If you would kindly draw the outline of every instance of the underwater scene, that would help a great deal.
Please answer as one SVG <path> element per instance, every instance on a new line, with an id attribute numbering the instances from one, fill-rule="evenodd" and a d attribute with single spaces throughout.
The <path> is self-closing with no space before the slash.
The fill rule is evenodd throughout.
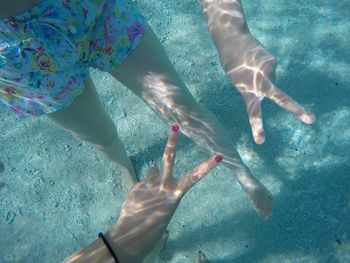
<path id="1" fill-rule="evenodd" d="M 309 125 L 302 122 L 293 114 L 283 109 L 290 107 L 282 100 L 265 98 L 261 104 L 265 138 L 261 142 L 251 128 L 256 119 L 248 117 L 245 101 L 223 69 L 200 2 L 212 3 L 216 1 L 178 0 L 137 0 L 137 7 L 154 31 L 181 79 L 197 102 L 214 114 L 225 130 L 244 163 L 250 171 L 273 195 L 273 209 L 260 207 L 257 203 L 263 202 L 264 194 L 252 197 L 244 186 L 247 182 L 235 177 L 224 151 L 222 162 L 184 195 L 167 228 L 169 235 L 155 262 L 188 263 L 350 263 L 350 20 L 350 0 L 242 1 L 244 13 L 250 32 L 278 61 L 273 83 L 315 116 L 315 122 Z M 98 233 L 105 232 L 117 222 L 127 195 L 122 177 L 123 169 L 106 159 L 90 144 L 76 138 L 45 116 L 21 119 L 12 113 L 4 103 L 0 103 L 0 263 L 52 263 L 61 262 L 98 239 Z M 90 75 L 105 110 L 115 124 L 126 151 L 133 163 L 138 180 L 144 180 L 150 167 L 162 167 L 163 152 L 169 136 L 170 125 L 161 118 L 142 99 L 108 73 L 91 68 Z M 173 176 L 179 178 L 211 156 L 204 145 L 223 141 L 211 138 L 212 129 L 199 119 L 194 120 L 193 127 L 203 127 L 196 133 L 195 129 L 185 129 L 186 119 L 180 127 Z M 161 89 L 161 84 L 157 85 L 157 76 L 152 77 L 149 84 Z M 158 57 L 149 55 L 148 59 L 156 61 Z M 171 96 L 160 91 L 161 96 Z"/>

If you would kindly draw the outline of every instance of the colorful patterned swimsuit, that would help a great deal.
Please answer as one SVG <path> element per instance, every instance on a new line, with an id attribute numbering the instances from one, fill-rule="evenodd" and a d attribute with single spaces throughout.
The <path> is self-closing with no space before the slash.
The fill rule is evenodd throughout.
<path id="1" fill-rule="evenodd" d="M 120 65 L 138 44 L 146 28 L 146 21 L 138 12 L 133 3 L 128 0 L 42 0 L 39 4 L 24 12 L 7 19 L 0 20 L 0 100 L 20 117 L 35 116 L 50 113 L 69 106 L 78 95 L 82 94 L 89 67 L 94 67 L 104 71 L 109 71 Z"/>

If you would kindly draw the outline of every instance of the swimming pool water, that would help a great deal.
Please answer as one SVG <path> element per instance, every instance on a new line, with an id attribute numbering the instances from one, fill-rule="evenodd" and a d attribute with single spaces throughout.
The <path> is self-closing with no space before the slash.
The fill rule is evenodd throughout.
<path id="1" fill-rule="evenodd" d="M 350 262 L 350 155 L 350 89 L 350 1 L 319 1 L 242 1 L 251 31 L 274 55 L 279 63 L 276 82 L 278 86 L 314 113 L 318 119 L 315 124 L 307 127 L 269 101 L 263 103 L 264 122 L 267 139 L 263 145 L 254 145 L 242 98 L 233 88 L 221 69 L 214 45 L 210 38 L 198 0 L 138 0 L 140 9 L 159 36 L 177 70 L 197 100 L 214 113 L 231 134 L 242 157 L 254 174 L 265 183 L 275 196 L 274 215 L 267 221 L 262 221 L 254 211 L 227 168 L 220 166 L 186 195 L 169 226 L 170 238 L 160 257 L 160 262 L 194 262 L 197 251 L 202 250 L 211 262 L 266 263 L 284 262 L 329 263 Z M 120 186 L 120 172 L 88 145 L 73 138 L 44 118 L 19 121 L 1 104 L 0 115 L 0 263 L 24 262 L 47 263 L 60 261 L 97 238 L 98 232 L 107 230 L 116 220 L 125 195 Z M 138 173 L 142 174 L 152 165 L 159 164 L 169 128 L 139 99 L 119 83 L 106 74 L 93 71 L 92 76 L 105 107 L 116 123 L 121 137 L 134 162 Z M 207 156 L 205 151 L 181 135 L 177 155 L 176 174 L 184 173 Z"/>

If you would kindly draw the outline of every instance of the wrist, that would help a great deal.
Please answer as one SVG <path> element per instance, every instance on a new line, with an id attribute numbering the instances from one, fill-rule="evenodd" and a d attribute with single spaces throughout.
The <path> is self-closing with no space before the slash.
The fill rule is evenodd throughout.
<path id="1" fill-rule="evenodd" d="M 63 261 L 63 263 L 87 263 L 91 262 L 110 263 L 114 263 L 114 260 L 106 247 L 101 239 L 98 239 L 80 251 L 74 254 L 68 258 Z"/>
<path id="2" fill-rule="evenodd" d="M 255 38 L 251 35 L 249 31 L 247 32 L 241 32 L 234 35 L 228 36 L 224 38 L 217 39 L 213 39 L 219 55 L 220 63 L 223 69 L 226 74 L 233 74 L 233 71 L 239 67 L 246 64 L 250 64 L 252 48 L 256 46 L 256 42 Z"/>
<path id="3" fill-rule="evenodd" d="M 120 263 L 138 263 L 142 261 L 139 254 L 135 250 L 131 251 L 127 251 L 131 246 L 129 242 L 123 242 L 123 240 L 127 240 L 127 234 L 123 234 L 117 226 L 114 226 L 104 234 L 104 236 L 115 255 Z"/>

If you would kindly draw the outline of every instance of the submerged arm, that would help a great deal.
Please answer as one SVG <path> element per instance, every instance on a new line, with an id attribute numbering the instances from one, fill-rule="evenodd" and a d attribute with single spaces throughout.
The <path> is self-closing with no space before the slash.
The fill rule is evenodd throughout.
<path id="1" fill-rule="evenodd" d="M 236 66 L 232 64 L 238 64 L 238 59 L 241 55 L 242 48 L 245 44 L 244 38 L 241 37 L 245 34 L 250 34 L 245 18 L 242 6 L 240 0 L 200 0 L 207 22 L 209 31 L 219 53 L 221 63 L 226 73 Z"/>
<path id="2" fill-rule="evenodd" d="M 156 245 L 164 233 L 168 224 L 185 193 L 201 179 L 211 171 L 221 160 L 221 156 L 217 155 L 203 162 L 184 176 L 177 178 L 172 176 L 174 162 L 176 153 L 176 145 L 178 138 L 178 126 L 173 126 L 172 131 L 169 137 L 163 156 L 163 163 L 161 171 L 154 168 L 149 171 L 147 179 L 135 185 L 128 195 L 123 207 L 117 224 L 108 231 L 105 235 L 108 240 L 120 263 L 141 263 L 146 256 Z M 65 260 L 64 263 L 113 263 L 114 261 L 106 247 L 102 241 L 99 239 L 87 247 Z"/>

